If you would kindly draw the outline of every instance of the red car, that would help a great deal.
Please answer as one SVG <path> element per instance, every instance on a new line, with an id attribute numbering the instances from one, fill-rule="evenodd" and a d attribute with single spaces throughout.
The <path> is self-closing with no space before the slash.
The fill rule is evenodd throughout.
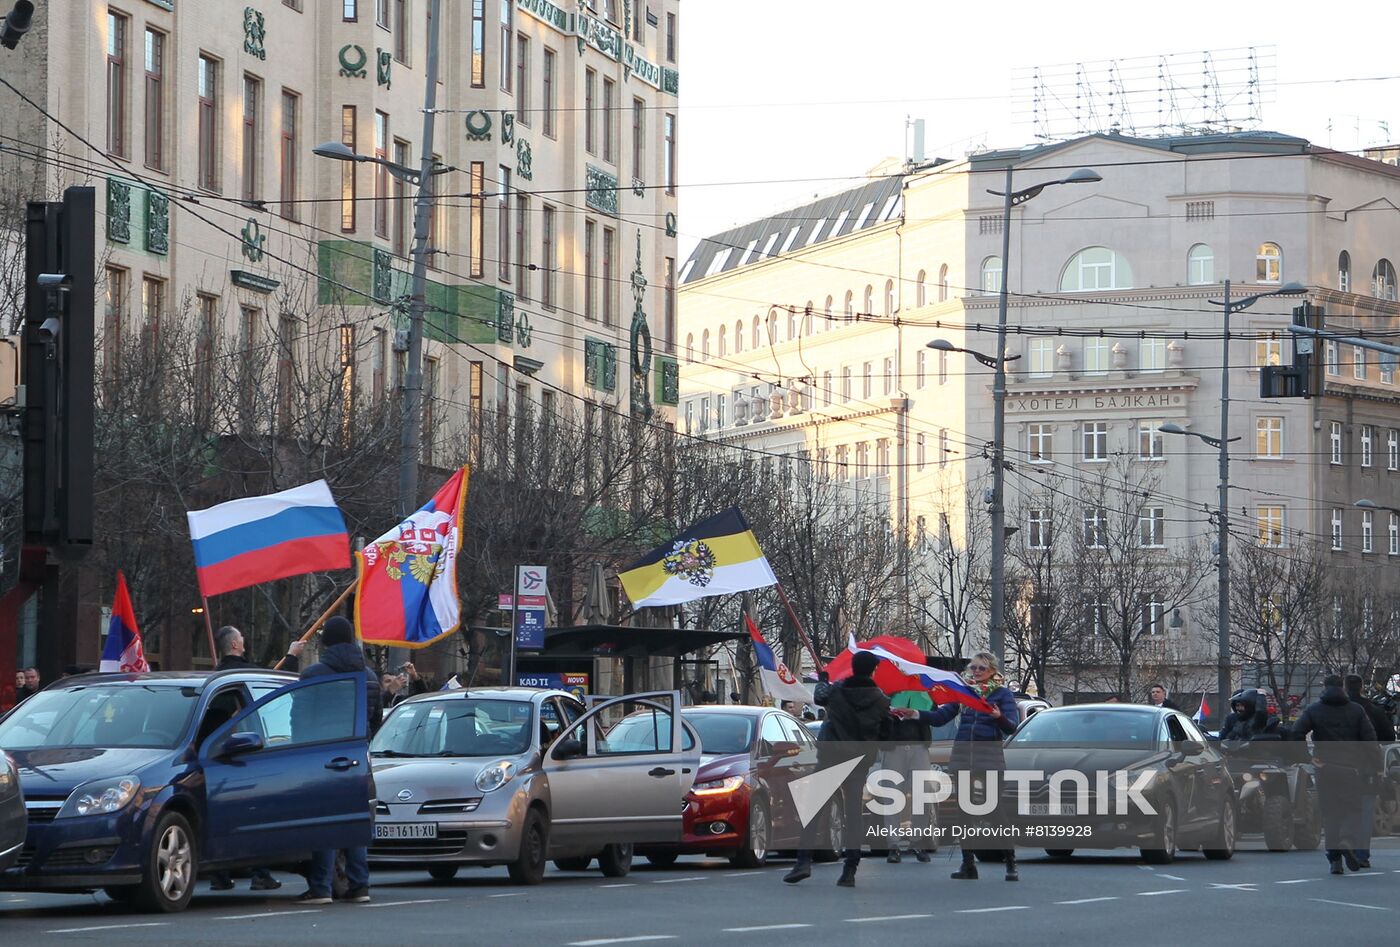
<path id="1" fill-rule="evenodd" d="M 797 826 L 798 820 L 789 811 L 793 801 L 787 783 L 810 773 L 815 767 L 805 760 L 814 759 L 815 740 L 798 719 L 779 709 L 761 706 L 698 706 L 683 708 L 682 715 L 701 734 L 702 762 L 690 791 L 684 797 L 683 837 L 680 844 L 636 846 L 652 864 L 671 865 L 681 853 L 728 857 L 737 868 L 762 866 L 770 850 L 797 849 L 797 835 L 778 837 L 773 826 Z"/>

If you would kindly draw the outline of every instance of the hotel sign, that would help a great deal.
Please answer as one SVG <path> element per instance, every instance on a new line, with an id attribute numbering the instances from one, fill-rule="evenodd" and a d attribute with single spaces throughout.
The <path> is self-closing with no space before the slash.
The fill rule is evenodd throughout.
<path id="1" fill-rule="evenodd" d="M 1030 413 L 1123 410 L 1157 410 L 1167 408 L 1182 408 L 1186 406 L 1186 395 L 1178 391 L 1153 391 L 1140 392 L 1100 393 L 1070 393 L 1055 395 L 1008 395 L 1006 403 L 1007 413 Z"/>

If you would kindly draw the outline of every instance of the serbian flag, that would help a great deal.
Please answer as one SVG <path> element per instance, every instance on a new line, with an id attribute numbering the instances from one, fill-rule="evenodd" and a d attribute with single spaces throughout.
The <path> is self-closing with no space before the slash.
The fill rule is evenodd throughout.
<path id="1" fill-rule="evenodd" d="M 322 480 L 269 495 L 229 501 L 204 510 L 187 512 L 201 594 L 207 597 L 281 578 L 312 572 L 349 568 L 349 538 L 345 523 L 326 481 Z"/>
<path id="2" fill-rule="evenodd" d="M 1206 694 L 1203 690 L 1200 706 L 1192 718 L 1196 723 L 1202 723 L 1206 717 L 1210 715 L 1211 711 L 1207 702 Z"/>
<path id="3" fill-rule="evenodd" d="M 355 628 L 361 640 L 370 644 L 415 648 L 424 647 L 457 630 L 460 623 L 460 604 L 457 593 L 456 566 L 469 473 L 465 466 L 452 476 L 421 509 L 357 553 L 358 573 L 355 597 Z"/>
<path id="4" fill-rule="evenodd" d="M 100 672 L 148 672 L 150 668 L 144 655 L 141 635 L 139 631 L 123 573 L 118 571 L 116 588 L 110 620 L 99 668 Z"/>
<path id="5" fill-rule="evenodd" d="M 869 651 L 884 659 L 875 672 L 875 681 L 886 694 L 909 690 L 927 690 L 938 704 L 954 702 L 982 712 L 990 712 L 993 708 L 975 692 L 959 674 L 928 666 L 919 647 L 907 639 L 884 635 L 859 644 L 851 634 L 846 653 L 835 658 L 825 668 L 833 681 L 851 675 L 851 657 L 859 650 Z"/>
<path id="6" fill-rule="evenodd" d="M 765 692 L 775 700 L 788 700 L 806 703 L 813 701 L 811 692 L 801 684 L 783 662 L 777 660 L 773 649 L 768 645 L 751 617 L 745 613 L 744 619 L 751 638 L 760 670 L 760 675 Z"/>

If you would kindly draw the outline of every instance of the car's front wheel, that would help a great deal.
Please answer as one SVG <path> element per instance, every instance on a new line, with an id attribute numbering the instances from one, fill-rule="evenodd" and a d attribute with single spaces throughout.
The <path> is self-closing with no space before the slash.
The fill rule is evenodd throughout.
<path id="1" fill-rule="evenodd" d="M 599 866 L 604 876 L 612 878 L 623 877 L 630 871 L 633 855 L 633 843 L 614 843 L 605 847 L 598 857 Z"/>
<path id="2" fill-rule="evenodd" d="M 730 860 L 735 867 L 746 868 L 756 868 L 765 864 L 771 839 L 771 829 L 766 802 L 760 796 L 750 800 L 748 842 Z"/>
<path id="3" fill-rule="evenodd" d="M 829 847 L 817 850 L 814 854 L 814 860 L 818 862 L 835 862 L 841 857 L 844 846 L 844 826 L 845 812 L 841 793 L 837 792 L 829 802 L 826 817 L 827 838 Z"/>
<path id="4" fill-rule="evenodd" d="M 171 811 L 160 816 L 153 831 L 144 864 L 143 879 L 137 887 L 135 901 L 146 910 L 170 913 L 181 911 L 187 907 L 192 896 L 198 872 L 196 845 L 189 822 L 180 813 Z"/>
<path id="5" fill-rule="evenodd" d="M 1169 803 L 1166 807 L 1156 832 L 1156 839 L 1153 847 L 1140 849 L 1143 860 L 1149 864 L 1170 864 L 1175 858 L 1177 851 L 1177 833 L 1175 809 Z"/>
<path id="6" fill-rule="evenodd" d="M 1205 858 L 1212 860 L 1228 860 L 1234 855 L 1237 833 L 1234 806 L 1227 798 L 1221 814 L 1216 840 L 1209 846 L 1202 849 Z"/>
<path id="7" fill-rule="evenodd" d="M 531 809 L 527 814 L 523 825 L 519 852 L 516 859 L 507 866 L 511 880 L 518 884 L 538 885 L 543 879 L 546 867 L 548 846 L 548 830 L 543 816 L 538 809 Z"/>

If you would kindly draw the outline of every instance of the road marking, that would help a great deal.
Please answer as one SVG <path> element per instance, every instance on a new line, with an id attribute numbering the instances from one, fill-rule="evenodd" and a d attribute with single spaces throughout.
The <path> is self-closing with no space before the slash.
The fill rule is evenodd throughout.
<path id="1" fill-rule="evenodd" d="M 807 928 L 814 925 L 804 923 L 789 923 L 785 924 L 781 924 L 754 926 L 738 927 L 723 929 L 723 932 L 731 932 L 735 933 L 744 932 L 756 932 L 789 929 Z"/>
<path id="2" fill-rule="evenodd" d="M 1389 908 L 1363 904 L 1326 899 L 1312 898 L 1312 901 L 1356 908 L 1385 911 L 1389 911 Z"/>
<path id="3" fill-rule="evenodd" d="M 86 927 L 48 930 L 44 933 L 58 934 L 78 933 L 135 928 L 145 928 L 161 926 L 169 926 L 169 922 L 147 922 L 139 923 L 116 924 Z"/>
<path id="4" fill-rule="evenodd" d="M 751 870 L 749 871 L 741 871 L 726 873 L 722 877 L 742 877 L 751 875 L 755 873 Z"/>
<path id="5" fill-rule="evenodd" d="M 1077 905 L 1081 904 L 1094 903 L 1117 900 L 1117 896 L 1105 896 L 1099 897 L 1071 900 L 1054 902 L 1057 904 L 1066 905 Z"/>
<path id="6" fill-rule="evenodd" d="M 1288 885 L 1313 882 L 1318 879 L 1312 878 L 1305 878 L 1301 879 L 1296 879 L 1276 881 L 1275 884 Z"/>
<path id="7" fill-rule="evenodd" d="M 507 893 L 500 893 L 488 895 L 489 898 L 503 898 L 519 896 L 524 896 L 525 892 L 511 892 Z"/>
<path id="8" fill-rule="evenodd" d="M 1185 893 L 1186 889 L 1165 889 L 1163 890 L 1149 891 L 1136 893 L 1139 896 L 1149 896 L 1166 895 L 1178 893 Z"/>
<path id="9" fill-rule="evenodd" d="M 1376 876 L 1383 875 L 1383 872 L 1379 871 L 1369 871 L 1365 872 L 1354 873 L 1354 877 L 1359 877 Z"/>
<path id="10" fill-rule="evenodd" d="M 1168 874 L 1159 874 L 1159 877 L 1172 880 L 1181 881 L 1187 880 L 1183 877 Z"/>
<path id="11" fill-rule="evenodd" d="M 859 923 L 889 921 L 920 919 L 928 918 L 934 916 L 931 914 L 906 914 L 902 915 L 893 915 L 850 918 L 844 919 L 847 923 Z"/>
<path id="12" fill-rule="evenodd" d="M 449 899 L 417 899 L 415 900 L 410 900 L 386 902 L 375 902 L 364 905 L 368 907 L 379 908 L 421 904 L 434 903 L 441 903 Z"/>
<path id="13" fill-rule="evenodd" d="M 956 913 L 990 913 L 1028 909 L 1029 906 L 1017 905 L 1006 906 L 971 909 L 965 909 L 954 912 Z"/>
<path id="14" fill-rule="evenodd" d="M 602 888 L 622 888 L 636 886 L 636 883 L 611 883 L 599 886 Z"/>
<path id="15" fill-rule="evenodd" d="M 688 882 L 704 880 L 703 876 L 690 876 L 692 877 L 671 878 L 655 880 L 651 883 L 658 884 L 666 884 Z"/>
<path id="16" fill-rule="evenodd" d="M 594 939 L 571 942 L 566 947 L 600 947 L 604 945 L 653 941 L 672 939 L 677 939 L 677 935 L 639 935 L 627 937 Z"/>
<path id="17" fill-rule="evenodd" d="M 253 919 L 302 914 L 321 913 L 321 909 L 309 909 L 302 908 L 291 910 L 222 916 L 218 916 L 214 919 L 226 920 Z"/>
<path id="18" fill-rule="evenodd" d="M 1211 883 L 1211 888 L 1219 890 L 1234 890 L 1250 892 L 1254 892 L 1257 886 L 1256 883 L 1224 884 L 1225 883 Z"/>

